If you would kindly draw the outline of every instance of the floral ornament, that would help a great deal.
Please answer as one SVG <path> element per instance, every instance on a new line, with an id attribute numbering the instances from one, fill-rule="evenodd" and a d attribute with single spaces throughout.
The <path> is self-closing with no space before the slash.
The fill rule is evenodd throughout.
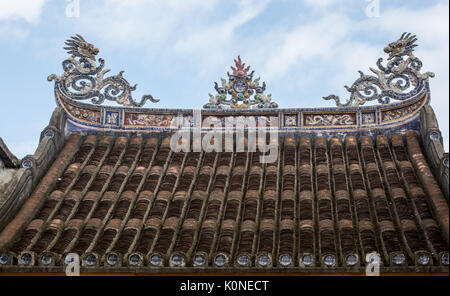
<path id="1" fill-rule="evenodd" d="M 125 106 L 142 107 L 148 99 L 155 104 L 159 100 L 150 95 L 144 95 L 139 103 L 133 99 L 131 92 L 136 90 L 137 85 L 131 86 L 127 80 L 122 77 L 123 71 L 116 75 L 104 78 L 105 74 L 111 70 L 107 69 L 103 70 L 105 61 L 100 58 L 98 67 L 95 57 L 100 50 L 93 45 L 85 41 L 83 37 L 78 34 L 65 42 L 67 46 L 63 48 L 72 56 L 68 59 L 63 61 L 62 65 L 64 72 L 60 77 L 55 74 L 48 75 L 48 81 L 55 81 L 55 90 L 64 97 L 75 100 L 82 100 L 91 99 L 92 104 L 101 105 L 106 99 Z"/>
<path id="2" fill-rule="evenodd" d="M 240 56 L 237 57 L 239 58 L 234 60 L 236 67 L 230 66 L 233 71 L 231 75 L 227 71 L 228 81 L 221 77 L 221 85 L 220 87 L 216 81 L 215 84 L 216 95 L 209 94 L 210 98 L 209 103 L 205 104 L 204 108 L 216 109 L 229 108 L 235 109 L 264 108 L 277 108 L 278 104 L 271 101 L 271 94 L 264 95 L 266 87 L 265 81 L 260 86 L 259 84 L 260 78 L 253 79 L 253 70 L 249 75 L 250 66 L 245 67 L 245 63 L 242 63 Z M 227 97 L 231 94 L 231 98 Z"/>
<path id="3" fill-rule="evenodd" d="M 366 102 L 376 100 L 381 104 L 386 104 L 390 103 L 390 99 L 399 100 L 405 100 L 418 93 L 424 86 L 424 82 L 428 82 L 429 77 L 434 77 L 435 73 L 427 72 L 421 75 L 422 62 L 416 57 L 412 53 L 417 45 L 415 43 L 417 40 L 416 36 L 405 32 L 401 36 L 398 40 L 392 42 L 383 49 L 389 56 L 386 68 L 382 64 L 383 59 L 379 58 L 376 64 L 379 70 L 369 68 L 377 76 L 369 75 L 365 75 L 362 71 L 358 71 L 361 77 L 355 81 L 351 87 L 344 86 L 351 94 L 349 99 L 345 103 L 341 103 L 339 97 L 333 94 L 323 98 L 326 100 L 335 100 L 337 106 L 342 107 L 354 107 L 362 105 Z"/>

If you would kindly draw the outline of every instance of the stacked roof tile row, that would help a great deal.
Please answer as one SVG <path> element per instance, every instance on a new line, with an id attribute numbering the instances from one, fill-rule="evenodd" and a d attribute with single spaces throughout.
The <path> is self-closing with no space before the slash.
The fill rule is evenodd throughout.
<path id="1" fill-rule="evenodd" d="M 276 163 L 262 163 L 260 152 L 173 152 L 170 148 L 170 138 L 116 137 L 105 135 L 89 135 L 80 140 L 80 135 L 72 134 L 49 173 L 58 174 L 54 179 L 46 175 L 35 190 L 36 200 L 30 198 L 16 217 L 0 234 L 1 264 L 38 265 L 43 266 L 64 265 L 64 255 L 77 252 L 82 258 L 83 266 L 185 267 L 282 268 L 338 268 L 357 269 L 366 265 L 366 258 L 376 251 L 383 266 L 401 268 L 411 266 L 448 266 L 448 206 L 422 154 L 416 132 L 410 131 L 403 135 L 355 138 L 298 137 L 281 139 Z"/>

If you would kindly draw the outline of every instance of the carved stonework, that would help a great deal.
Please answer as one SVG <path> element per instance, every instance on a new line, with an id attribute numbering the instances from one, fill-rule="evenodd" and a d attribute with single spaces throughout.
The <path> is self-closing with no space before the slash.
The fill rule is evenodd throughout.
<path id="1" fill-rule="evenodd" d="M 107 69 L 103 70 L 105 62 L 103 59 L 99 59 L 99 65 L 97 66 L 95 56 L 98 54 L 99 50 L 89 43 L 80 35 L 77 35 L 66 41 L 66 48 L 71 57 L 62 63 L 64 73 L 60 76 L 53 74 L 47 77 L 49 81 L 55 80 L 55 90 L 64 97 L 73 100 L 85 100 L 90 99 L 93 104 L 100 105 L 106 100 L 112 101 L 125 106 L 138 107 L 142 107 L 148 99 L 155 103 L 159 101 L 150 95 L 144 95 L 139 102 L 133 100 L 131 92 L 136 90 L 137 85 L 131 86 L 127 80 L 122 75 L 124 71 L 122 71 L 117 75 L 104 78 L 104 75 L 111 70 Z"/>
<path id="2" fill-rule="evenodd" d="M 209 103 L 205 104 L 203 108 L 212 109 L 226 109 L 230 108 L 234 109 L 267 108 L 276 108 L 278 107 L 277 103 L 271 101 L 271 94 L 264 94 L 266 87 L 265 81 L 260 86 L 259 83 L 260 78 L 253 79 L 253 70 L 249 75 L 250 66 L 245 67 L 245 63 L 242 63 L 240 56 L 238 56 L 238 60 L 234 59 L 236 67 L 230 66 L 233 71 L 231 75 L 227 71 L 228 81 L 223 78 L 220 79 L 222 84 L 219 88 L 218 82 L 215 82 L 216 95 L 209 94 L 210 98 Z M 227 98 L 229 94 L 232 98 Z"/>
<path id="3" fill-rule="evenodd" d="M 367 75 L 360 71 L 360 78 L 355 81 L 351 87 L 345 86 L 346 89 L 351 93 L 350 97 L 345 103 L 341 103 L 340 98 L 334 94 L 323 98 L 326 100 L 335 100 L 337 106 L 342 107 L 353 107 L 363 105 L 368 101 L 372 101 L 376 100 L 381 104 L 388 104 L 391 99 L 403 101 L 413 96 L 422 90 L 429 77 L 435 77 L 433 72 L 420 73 L 422 66 L 422 62 L 416 57 L 412 53 L 416 46 L 415 42 L 417 40 L 416 36 L 409 33 L 403 33 L 401 37 L 384 48 L 384 51 L 389 54 L 388 62 L 386 68 L 382 64 L 383 58 L 378 59 L 377 63 L 378 70 L 371 68 L 370 69 L 377 76 Z"/>

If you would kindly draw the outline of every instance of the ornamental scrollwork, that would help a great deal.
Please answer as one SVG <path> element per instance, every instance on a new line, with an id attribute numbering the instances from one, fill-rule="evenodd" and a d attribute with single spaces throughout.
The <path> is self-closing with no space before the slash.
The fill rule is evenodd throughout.
<path id="1" fill-rule="evenodd" d="M 239 55 L 237 60 L 234 60 L 236 67 L 231 66 L 233 73 L 231 74 L 227 71 L 228 81 L 221 77 L 221 87 L 216 81 L 215 84 L 216 95 L 209 94 L 209 102 L 202 107 L 209 109 L 240 109 L 263 108 L 277 108 L 278 104 L 272 101 L 272 94 L 264 94 L 266 87 L 266 83 L 264 82 L 260 85 L 260 78 L 253 79 L 254 70 L 249 74 L 250 66 L 245 67 L 245 63 L 243 63 Z M 231 98 L 228 97 L 229 94 Z"/>
<path id="2" fill-rule="evenodd" d="M 110 71 L 109 69 L 104 69 L 105 62 L 102 58 L 98 59 L 98 66 L 95 57 L 100 50 L 93 45 L 85 41 L 83 37 L 78 34 L 65 42 L 67 46 L 63 48 L 72 56 L 63 61 L 62 65 L 64 72 L 61 76 L 54 74 L 48 75 L 48 81 L 55 81 L 55 88 L 58 93 L 67 98 L 75 100 L 85 100 L 90 99 L 93 104 L 98 105 L 102 104 L 105 100 L 113 101 L 125 106 L 142 107 L 147 100 L 155 103 L 160 100 L 154 99 L 152 95 L 144 95 L 139 102 L 135 101 L 132 96 L 131 92 L 136 90 L 137 84 L 133 86 L 122 76 L 124 71 L 120 71 L 118 75 L 108 77 L 104 77 L 106 73 Z"/>
<path id="3" fill-rule="evenodd" d="M 386 66 L 382 66 L 383 58 L 379 58 L 376 64 L 378 69 L 369 68 L 377 76 L 369 75 L 365 75 L 362 71 L 358 71 L 361 76 L 355 81 L 351 87 L 344 86 L 351 94 L 349 99 L 345 103 L 341 103 L 340 98 L 333 94 L 323 98 L 326 100 L 334 100 L 339 107 L 354 107 L 362 105 L 369 101 L 377 101 L 381 104 L 389 104 L 391 99 L 398 100 L 405 100 L 415 95 L 420 92 L 429 78 L 435 76 L 433 72 L 420 73 L 422 66 L 422 62 L 416 57 L 412 53 L 417 45 L 415 43 L 417 40 L 416 35 L 404 32 L 398 40 L 390 43 L 384 48 L 384 52 L 389 54 L 388 61 Z"/>

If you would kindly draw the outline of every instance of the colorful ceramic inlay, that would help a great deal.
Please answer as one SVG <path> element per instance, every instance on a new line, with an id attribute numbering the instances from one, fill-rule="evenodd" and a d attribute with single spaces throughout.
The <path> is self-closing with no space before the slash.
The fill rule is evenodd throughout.
<path id="1" fill-rule="evenodd" d="M 383 109 L 382 112 L 382 122 L 394 121 L 407 116 L 413 113 L 422 106 L 423 102 L 423 100 L 421 100 L 409 105 L 399 108 L 384 111 Z"/>
<path id="2" fill-rule="evenodd" d="M 284 114 L 284 127 L 298 127 L 298 122 L 299 124 L 298 118 L 298 114 Z"/>
<path id="3" fill-rule="evenodd" d="M 425 82 L 428 82 L 429 77 L 434 77 L 434 73 L 430 72 L 420 73 L 422 66 L 421 60 L 414 56 L 412 52 L 417 45 L 415 43 L 417 40 L 416 36 L 409 33 L 403 33 L 399 39 L 389 44 L 384 50 L 389 56 L 386 68 L 382 64 L 383 59 L 379 57 L 377 63 L 378 70 L 371 68 L 370 69 L 376 76 L 370 75 L 366 75 L 360 70 L 360 78 L 355 81 L 351 87 L 344 86 L 351 94 L 350 98 L 345 103 L 341 103 L 339 97 L 335 95 L 330 95 L 323 98 L 326 100 L 335 100 L 337 106 L 341 107 L 350 106 L 359 106 L 364 104 L 368 101 L 377 101 L 381 104 L 388 104 L 391 99 L 404 101 L 421 92 L 425 86 Z"/>
<path id="4" fill-rule="evenodd" d="M 418 116 L 422 106 L 429 103 L 429 87 L 428 78 L 434 75 L 429 72 L 420 75 L 421 62 L 411 54 L 416 38 L 406 33 L 401 38 L 388 46 L 385 50 L 390 55 L 388 64 L 386 68 L 381 65 L 381 59 L 377 63 L 379 70 L 372 70 L 378 76 L 363 76 L 350 88 L 352 95 L 351 100 L 344 104 L 340 103 L 337 97 L 328 97 L 336 100 L 338 107 L 324 108 L 300 108 L 278 109 L 278 105 L 270 100 L 270 94 L 264 95 L 266 84 L 259 85 L 259 78 L 253 79 L 253 71 L 238 57 L 227 82 L 224 78 L 221 87 L 216 83 L 217 96 L 213 96 L 203 110 L 185 109 L 168 109 L 134 108 L 144 104 L 146 100 L 156 101 L 150 96 L 145 97 L 138 103 L 131 98 L 131 91 L 135 89 L 121 76 L 122 72 L 115 76 L 103 78 L 107 70 L 103 70 L 104 62 L 101 58 L 98 66 L 95 60 L 98 50 L 78 35 L 67 41 L 67 50 L 72 56 L 63 62 L 64 72 L 62 76 L 50 75 L 49 80 L 55 80 L 55 96 L 58 105 L 66 110 L 68 121 L 67 132 L 78 130 L 88 130 L 130 132 L 147 132 L 162 131 L 173 132 L 181 128 L 187 129 L 195 126 L 194 122 L 206 124 L 202 130 L 206 132 L 212 128 L 232 128 L 240 126 L 249 129 L 262 126 L 275 128 L 281 133 L 291 134 L 316 133 L 331 135 L 344 135 L 350 133 L 361 134 L 366 132 L 371 135 L 375 129 L 403 130 L 419 128 Z M 124 106 L 98 106 L 106 99 L 114 101 Z M 364 102 L 377 99 L 382 105 L 361 106 Z M 391 97 L 400 101 L 386 105 Z M 92 104 L 78 102 L 89 98 Z"/>
<path id="5" fill-rule="evenodd" d="M 312 126 L 351 126 L 357 124 L 356 119 L 356 113 L 325 113 L 321 114 L 303 114 L 303 123 L 305 127 Z"/>
<path id="6" fill-rule="evenodd" d="M 101 118 L 99 110 L 84 108 L 78 107 L 67 102 L 65 104 L 66 109 L 69 113 L 71 115 L 79 120 L 86 122 L 100 124 L 100 118 Z"/>
<path id="7" fill-rule="evenodd" d="M 125 112 L 124 120 L 125 120 L 124 126 L 128 126 L 149 127 L 160 127 L 171 128 L 169 127 L 176 128 L 177 126 L 177 117 L 173 115 L 158 114 L 154 114 L 138 113 Z"/>
<path id="8" fill-rule="evenodd" d="M 376 111 L 372 111 L 368 112 L 361 112 L 361 114 L 362 124 L 366 125 L 371 124 L 376 124 Z"/>
<path id="9" fill-rule="evenodd" d="M 202 118 L 202 128 L 232 128 L 236 127 L 243 128 L 261 128 L 278 127 L 278 116 L 272 116 L 272 122 L 270 116 L 215 116 L 204 115 Z"/>
<path id="10" fill-rule="evenodd" d="M 114 101 L 119 104 L 126 106 L 140 107 L 144 105 L 147 100 L 154 102 L 160 101 L 155 99 L 150 95 L 144 95 L 139 103 L 132 98 L 131 92 L 135 90 L 137 85 L 131 86 L 127 80 L 122 77 L 123 70 L 117 75 L 104 78 L 105 74 L 111 70 L 107 69 L 103 70 L 105 63 L 103 59 L 99 58 L 99 65 L 97 66 L 95 56 L 98 54 L 99 50 L 89 43 L 80 35 L 76 35 L 67 40 L 65 49 L 72 56 L 62 63 L 64 72 L 60 77 L 53 73 L 47 77 L 49 81 L 55 80 L 55 90 L 64 97 L 74 100 L 84 100 L 91 99 L 91 103 L 97 105 L 101 104 L 106 100 Z"/>
<path id="11" fill-rule="evenodd" d="M 203 107 L 207 109 L 241 109 L 264 108 L 277 108 L 278 104 L 271 101 L 271 94 L 264 95 L 266 84 L 264 81 L 261 86 L 259 83 L 260 78 L 253 79 L 254 70 L 249 74 L 250 66 L 245 67 L 245 63 L 242 63 L 240 56 L 238 56 L 238 60 L 234 59 L 236 67 L 230 66 L 233 71 L 231 75 L 227 72 L 228 77 L 228 81 L 221 77 L 221 84 L 220 88 L 216 81 L 215 84 L 216 95 L 209 94 L 210 98 L 209 103 L 205 104 Z M 230 100 L 228 97 L 230 95 Z"/>
<path id="12" fill-rule="evenodd" d="M 119 112 L 111 111 L 105 111 L 105 117 L 104 124 L 106 125 L 119 126 L 120 113 Z"/>

